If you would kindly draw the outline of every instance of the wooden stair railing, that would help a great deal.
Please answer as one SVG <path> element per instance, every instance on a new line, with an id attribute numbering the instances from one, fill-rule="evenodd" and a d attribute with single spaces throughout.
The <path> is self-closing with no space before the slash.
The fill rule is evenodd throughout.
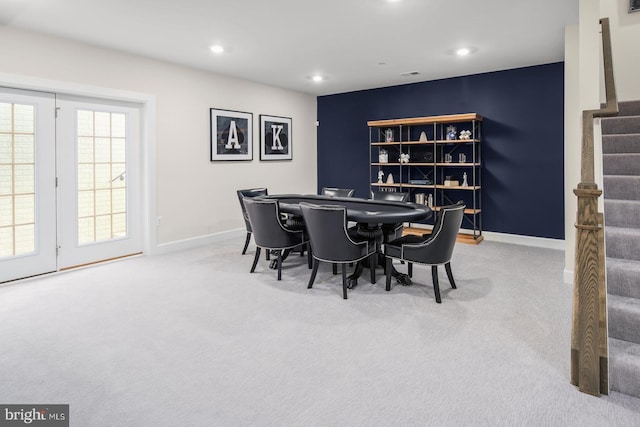
<path id="1" fill-rule="evenodd" d="M 576 252 L 574 278 L 571 356 L 571 383 L 579 387 L 580 391 L 596 396 L 608 393 L 607 325 L 606 312 L 605 259 L 603 217 L 598 211 L 598 199 L 602 192 L 595 183 L 594 162 L 594 118 L 618 115 L 618 107 L 613 72 L 609 18 L 601 19 L 606 104 L 603 108 L 596 110 L 585 110 L 582 115 L 583 127 L 581 165 L 581 180 L 574 192 L 578 199 L 576 229 Z"/>

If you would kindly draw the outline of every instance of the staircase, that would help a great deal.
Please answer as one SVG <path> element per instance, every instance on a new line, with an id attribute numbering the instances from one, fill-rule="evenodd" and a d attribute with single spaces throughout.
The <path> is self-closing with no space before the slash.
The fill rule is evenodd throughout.
<path id="1" fill-rule="evenodd" d="M 640 398 L 640 101 L 619 102 L 619 116 L 601 119 L 603 149 L 604 201 L 606 250 L 609 350 L 609 389 Z"/>

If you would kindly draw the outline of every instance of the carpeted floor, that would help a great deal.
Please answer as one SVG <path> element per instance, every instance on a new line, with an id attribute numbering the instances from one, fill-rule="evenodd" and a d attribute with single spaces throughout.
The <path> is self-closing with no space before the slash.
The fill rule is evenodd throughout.
<path id="1" fill-rule="evenodd" d="M 562 283 L 564 252 L 490 242 L 474 246 L 457 244 L 452 265 L 459 289 L 449 290 L 445 273 L 441 271 L 442 304 L 435 304 L 429 269 L 415 267 L 413 287 L 397 286 L 385 293 L 381 269 L 375 286 L 364 280 L 343 301 L 339 276 L 332 276 L 330 265 L 321 265 L 313 290 L 305 289 L 309 274 L 305 258 L 295 256 L 286 261 L 281 283 L 262 258 L 254 274 L 249 274 L 254 246 L 242 257 L 243 237 L 211 247 L 152 257 L 141 257 L 0 286 L 0 403 L 69 403 L 72 426 L 392 426 L 459 425 L 500 426 L 635 426 L 640 425 L 640 400 L 619 394 L 597 398 L 580 393 L 569 382 L 571 286 Z"/>

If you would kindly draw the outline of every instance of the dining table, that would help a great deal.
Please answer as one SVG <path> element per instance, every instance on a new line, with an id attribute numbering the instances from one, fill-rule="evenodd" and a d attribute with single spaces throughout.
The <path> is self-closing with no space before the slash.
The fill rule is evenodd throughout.
<path id="1" fill-rule="evenodd" d="M 378 265 L 370 266 L 366 260 L 358 264 L 353 274 L 348 277 L 348 287 L 353 289 L 357 284 L 357 279 L 361 276 L 363 268 L 367 267 L 374 270 L 371 275 L 373 284 L 375 275 L 375 268 L 379 266 L 384 267 L 384 255 L 382 251 L 383 233 L 382 227 L 386 224 L 395 224 L 421 221 L 431 218 L 432 210 L 429 206 L 408 202 L 363 199 L 352 197 L 334 197 L 319 195 L 281 194 L 261 196 L 257 199 L 272 200 L 277 200 L 281 212 L 287 214 L 292 223 L 303 224 L 300 205 L 302 202 L 320 205 L 342 206 L 346 208 L 346 220 L 356 223 L 356 231 L 358 235 L 371 241 L 375 241 L 378 254 Z M 393 268 L 392 275 L 401 285 L 410 285 L 411 281 L 409 277 Z"/>

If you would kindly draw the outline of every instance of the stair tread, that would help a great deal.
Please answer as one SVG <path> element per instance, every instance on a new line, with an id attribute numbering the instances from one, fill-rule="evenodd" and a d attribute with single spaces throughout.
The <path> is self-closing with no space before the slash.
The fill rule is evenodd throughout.
<path id="1" fill-rule="evenodd" d="M 640 344 L 614 338 L 609 337 L 609 343 L 610 357 L 621 357 L 638 358 L 638 364 L 640 364 Z"/>
<path id="2" fill-rule="evenodd" d="M 609 294 L 608 297 L 610 306 L 623 306 L 632 310 L 635 311 L 637 310 L 640 314 L 640 299 L 636 298 L 629 297 L 617 295 L 613 295 Z"/>
<path id="3" fill-rule="evenodd" d="M 629 269 L 634 270 L 638 272 L 640 279 L 640 261 L 631 260 L 615 258 L 611 258 L 607 257 L 606 262 L 608 264 L 613 265 L 617 264 L 626 269 Z"/>

